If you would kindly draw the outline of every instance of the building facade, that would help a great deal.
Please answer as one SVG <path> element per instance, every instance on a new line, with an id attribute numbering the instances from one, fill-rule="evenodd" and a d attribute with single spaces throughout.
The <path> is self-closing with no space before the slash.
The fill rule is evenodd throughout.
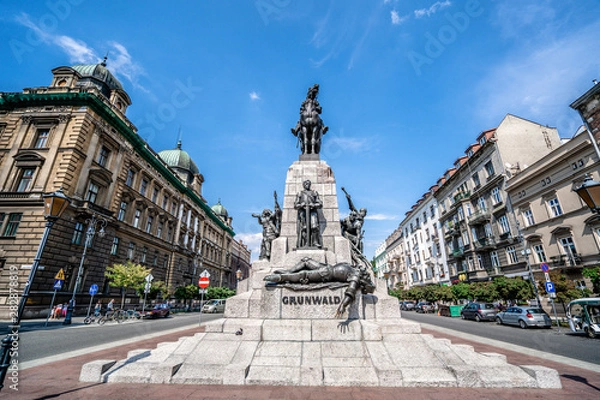
<path id="1" fill-rule="evenodd" d="M 45 225 L 42 210 L 42 194 L 62 189 L 73 201 L 50 232 L 31 291 L 25 317 L 43 315 L 49 307 L 56 274 L 62 269 L 65 274 L 65 285 L 56 293 L 58 302 L 67 302 L 75 288 L 78 274 L 80 278 L 76 295 L 77 305 L 88 304 L 90 284 L 98 284 L 100 297 L 119 296 L 119 289 L 110 287 L 104 273 L 107 266 L 129 260 L 151 268 L 153 277 L 172 288 L 197 282 L 200 271 L 206 268 L 223 282 L 232 282 L 232 253 L 235 240 L 230 218 L 219 215 L 208 206 L 202 194 L 203 176 L 179 142 L 176 148 L 157 153 L 138 135 L 136 127 L 125 115 L 132 100 L 103 63 L 55 68 L 50 86 L 24 89 L 21 93 L 0 93 L 0 280 L 0 318 L 6 317 L 10 282 L 16 279 L 22 289 L 26 281 Z M 105 235 L 95 235 L 86 250 L 85 234 L 91 221 L 103 221 Z M 128 290 L 126 302 L 137 303 L 138 299 L 133 290 Z M 86 253 L 82 271 L 78 273 L 84 249 Z"/>

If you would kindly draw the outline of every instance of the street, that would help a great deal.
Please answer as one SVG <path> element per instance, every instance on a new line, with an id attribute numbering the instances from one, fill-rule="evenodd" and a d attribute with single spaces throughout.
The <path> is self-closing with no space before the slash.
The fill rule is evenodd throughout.
<path id="1" fill-rule="evenodd" d="M 590 339 L 583 335 L 573 334 L 568 327 L 560 327 L 560 334 L 556 326 L 551 329 L 523 329 L 513 326 L 499 325 L 494 322 L 479 322 L 468 320 L 463 320 L 459 317 L 442 317 L 432 313 L 428 314 L 422 314 L 411 311 L 402 311 L 402 317 L 416 322 L 433 325 L 486 338 L 508 343 L 531 349 L 575 359 L 595 364 L 600 364 L 600 339 Z"/>
<path id="2" fill-rule="evenodd" d="M 129 340 L 134 341 L 146 336 L 179 328 L 198 326 L 200 313 L 179 313 L 166 318 L 131 320 L 119 324 L 113 321 L 100 325 L 93 323 L 87 326 L 80 323 L 67 326 L 56 325 L 43 330 L 43 324 L 37 329 L 26 327 L 20 332 L 19 351 L 18 361 L 22 365 L 37 360 L 93 347 L 112 344 Z M 224 314 L 202 314 L 202 323 L 221 318 Z"/>

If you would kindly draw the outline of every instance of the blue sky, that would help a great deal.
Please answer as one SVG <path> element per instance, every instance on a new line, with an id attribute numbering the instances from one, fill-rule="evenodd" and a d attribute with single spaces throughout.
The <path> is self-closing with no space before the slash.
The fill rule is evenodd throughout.
<path id="1" fill-rule="evenodd" d="M 365 256 L 372 258 L 376 247 L 400 224 L 406 212 L 474 141 L 479 132 L 497 126 L 507 113 L 557 128 L 561 137 L 571 137 L 582 121 L 568 105 L 592 86 L 592 79 L 600 79 L 600 4 L 597 0 L 479 1 L 309 0 L 193 1 L 127 1 L 52 0 L 0 3 L 0 91 L 11 92 L 51 83 L 51 69 L 59 66 L 99 62 L 108 52 L 108 65 L 134 101 L 127 114 L 145 140 L 157 151 L 175 147 L 180 130 L 184 149 L 192 156 L 205 178 L 203 194 L 211 206 L 220 199 L 232 217 L 236 236 L 253 248 L 257 257 L 262 228 L 250 214 L 271 206 L 274 189 L 283 197 L 286 170 L 300 155 L 290 130 L 298 120 L 298 110 L 309 86 L 319 82 L 323 121 L 330 128 L 324 139 L 321 157 L 332 167 L 337 181 L 341 215 L 347 214 L 347 204 L 339 187 L 345 186 L 357 206 L 369 209 L 365 229 Z"/>

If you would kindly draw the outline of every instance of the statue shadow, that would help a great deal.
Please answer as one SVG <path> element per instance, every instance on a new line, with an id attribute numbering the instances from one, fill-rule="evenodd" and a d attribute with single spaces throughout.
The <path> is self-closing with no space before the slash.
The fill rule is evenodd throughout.
<path id="1" fill-rule="evenodd" d="M 348 318 L 348 319 L 339 323 L 338 323 L 337 327 L 343 335 L 349 332 L 350 328 L 350 323 L 355 322 L 353 321 L 358 321 L 358 318 Z"/>

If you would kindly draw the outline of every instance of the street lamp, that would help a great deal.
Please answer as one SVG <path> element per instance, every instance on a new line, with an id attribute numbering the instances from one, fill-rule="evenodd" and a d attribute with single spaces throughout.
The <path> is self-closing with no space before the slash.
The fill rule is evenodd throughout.
<path id="1" fill-rule="evenodd" d="M 10 333 L 2 340 L 0 354 L 0 389 L 4 388 L 4 381 L 9 367 L 11 363 L 11 349 L 14 345 L 18 346 L 20 322 L 29 296 L 30 289 L 35 277 L 47 240 L 50 231 L 55 222 L 59 219 L 71 202 L 70 198 L 64 194 L 62 188 L 55 192 L 43 195 L 44 207 L 43 213 L 46 223 L 42 238 L 39 244 L 37 252 L 32 264 L 29 276 L 20 299 L 16 315 L 12 312 L 12 324 L 9 325 Z M 8 304 L 11 305 L 12 297 Z"/>
<path id="2" fill-rule="evenodd" d="M 236 272 L 236 276 L 237 280 L 236 285 L 236 289 L 238 288 L 240 280 L 241 280 L 242 276 L 242 271 L 238 268 Z"/>
<path id="3" fill-rule="evenodd" d="M 87 250 L 91 245 L 97 229 L 99 229 L 98 234 L 101 238 L 105 235 L 104 229 L 108 222 L 103 218 L 96 218 L 95 213 L 91 219 L 86 220 L 88 227 L 85 236 L 84 248 L 79 267 L 71 299 L 68 304 L 67 311 L 63 325 L 70 325 L 72 321 L 72 316 L 75 303 L 75 297 L 79 287 L 82 278 L 83 268 Z"/>
<path id="4" fill-rule="evenodd" d="M 537 302 L 537 306 L 541 308 L 542 306 L 541 300 L 539 294 L 537 283 L 534 276 L 530 261 L 530 257 L 531 251 L 526 245 L 526 241 L 524 238 L 522 230 L 521 230 L 519 221 L 516 222 L 518 234 L 518 240 L 522 243 L 523 247 L 521 253 L 526 259 L 526 264 L 527 266 L 529 279 L 533 287 Z"/>
<path id="5" fill-rule="evenodd" d="M 592 212 L 596 213 L 600 213 L 600 183 L 593 180 L 590 174 L 586 174 L 584 179 L 581 185 L 577 188 L 573 189 L 577 194 L 585 203 L 589 207 Z"/>

